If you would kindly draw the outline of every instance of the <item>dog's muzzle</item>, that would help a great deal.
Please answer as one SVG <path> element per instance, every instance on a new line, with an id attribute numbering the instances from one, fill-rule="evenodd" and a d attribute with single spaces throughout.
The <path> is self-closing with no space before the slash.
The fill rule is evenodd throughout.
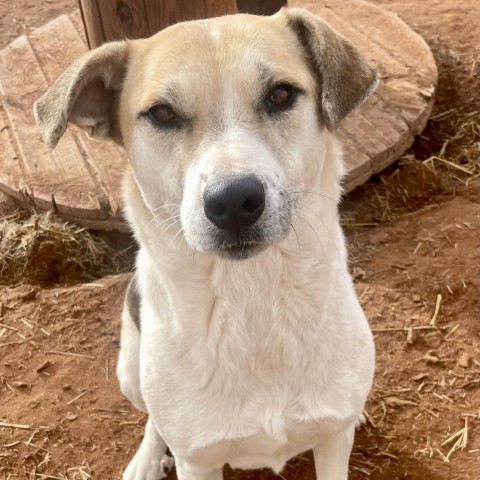
<path id="1" fill-rule="evenodd" d="M 219 230 L 217 237 L 219 253 L 230 258 L 246 258 L 258 248 L 260 238 L 254 226 L 261 217 L 265 207 L 265 190 L 261 181 L 255 175 L 236 175 L 221 178 L 213 182 L 205 188 L 203 196 L 204 210 L 206 216 Z"/>

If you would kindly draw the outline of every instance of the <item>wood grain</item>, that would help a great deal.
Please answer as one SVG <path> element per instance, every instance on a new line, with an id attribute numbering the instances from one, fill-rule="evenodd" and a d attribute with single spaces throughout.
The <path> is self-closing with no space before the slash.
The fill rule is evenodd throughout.
<path id="1" fill-rule="evenodd" d="M 147 20 L 148 16 L 144 1 L 142 0 L 97 0 L 100 16 L 99 20 L 101 22 L 106 41 L 128 38 L 132 39 L 137 38 L 144 38 L 151 35 Z"/>
<path id="2" fill-rule="evenodd" d="M 98 7 L 97 0 L 79 0 L 80 11 L 85 29 L 89 48 L 94 48 L 100 45 L 106 41 L 106 39 L 101 20 L 100 12 Z"/>
<path id="3" fill-rule="evenodd" d="M 173 24 L 184 21 L 214 17 L 224 15 L 237 13 L 235 0 L 206 0 L 202 1 L 182 0 L 156 0 L 148 1 L 148 5 L 149 23 L 150 29 L 153 34 Z"/>

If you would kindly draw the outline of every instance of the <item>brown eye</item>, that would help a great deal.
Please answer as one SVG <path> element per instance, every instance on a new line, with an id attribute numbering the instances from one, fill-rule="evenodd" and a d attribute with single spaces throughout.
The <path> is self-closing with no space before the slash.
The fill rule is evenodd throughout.
<path id="1" fill-rule="evenodd" d="M 276 111 L 284 109 L 291 105 L 294 98 L 294 89 L 292 85 L 288 84 L 281 84 L 277 85 L 270 90 L 267 96 L 267 100 L 269 107 Z"/>
<path id="2" fill-rule="evenodd" d="M 177 115 L 173 109 L 168 105 L 158 105 L 153 107 L 148 111 L 148 115 L 151 120 L 158 125 L 164 127 L 168 127 L 175 126 L 175 124 L 178 119 Z"/>

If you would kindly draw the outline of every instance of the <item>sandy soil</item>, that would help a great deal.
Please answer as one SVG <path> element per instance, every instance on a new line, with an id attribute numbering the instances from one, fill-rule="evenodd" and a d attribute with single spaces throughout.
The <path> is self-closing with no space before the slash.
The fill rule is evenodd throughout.
<path id="1" fill-rule="evenodd" d="M 480 238 L 479 181 L 463 174 L 435 175 L 421 166 L 419 161 L 455 146 L 445 141 L 459 131 L 459 117 L 474 112 L 477 132 L 467 137 L 467 142 L 478 142 L 478 31 L 479 5 L 473 0 L 376 0 L 377 4 L 393 10 L 428 40 L 439 66 L 440 80 L 432 121 L 409 153 L 410 157 L 346 197 L 342 210 L 350 246 L 351 266 L 359 296 L 374 330 L 378 356 L 375 384 L 367 407 L 368 423 L 359 430 L 351 462 L 351 479 L 480 480 L 480 340 L 479 336 Z M 128 274 L 73 286 L 0 286 L 0 423 L 0 480 L 33 479 L 117 479 L 135 451 L 142 436 L 143 415 L 132 409 L 119 391 L 115 375 L 120 311 Z M 38 2 L 27 0 L 14 4 L 0 2 L 0 48 L 25 29 L 34 28 L 52 17 L 76 7 L 74 1 Z M 313 461 L 308 453 L 291 460 L 279 478 L 314 479 Z M 270 472 L 236 472 L 226 469 L 226 479 L 278 478 Z M 464 442 L 464 448 L 452 449 L 457 441 Z"/>

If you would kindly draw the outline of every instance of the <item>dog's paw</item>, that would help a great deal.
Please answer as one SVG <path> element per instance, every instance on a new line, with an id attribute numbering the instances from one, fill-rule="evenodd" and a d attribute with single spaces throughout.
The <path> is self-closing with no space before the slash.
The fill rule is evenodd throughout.
<path id="1" fill-rule="evenodd" d="M 168 473 L 174 467 L 174 459 L 168 455 L 164 455 L 160 458 L 156 456 L 148 455 L 142 455 L 139 450 L 132 460 L 125 471 L 123 476 L 123 480 L 161 480 L 167 477 Z"/>

